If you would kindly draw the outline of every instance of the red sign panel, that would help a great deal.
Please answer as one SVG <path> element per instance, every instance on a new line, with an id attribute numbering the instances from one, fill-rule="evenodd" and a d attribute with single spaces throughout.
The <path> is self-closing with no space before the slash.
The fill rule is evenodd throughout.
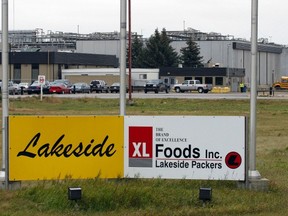
<path id="1" fill-rule="evenodd" d="M 152 165 L 152 160 L 153 154 L 152 150 L 153 136 L 153 128 L 151 127 L 129 127 L 129 161 L 130 167 L 151 167 Z"/>

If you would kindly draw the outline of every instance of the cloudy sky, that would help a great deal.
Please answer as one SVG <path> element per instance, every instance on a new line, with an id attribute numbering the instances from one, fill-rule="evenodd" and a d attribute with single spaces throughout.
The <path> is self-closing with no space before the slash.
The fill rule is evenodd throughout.
<path id="1" fill-rule="evenodd" d="M 160 31 L 164 28 L 169 31 L 191 28 L 204 32 L 215 32 L 224 35 L 232 35 L 236 38 L 242 38 L 250 40 L 251 30 L 251 0 L 131 0 L 132 4 L 132 31 L 147 37 L 151 36 L 157 27 Z M 14 30 L 28 30 L 40 28 L 46 32 L 49 30 L 53 31 L 74 32 L 86 33 L 120 31 L 120 0 L 84 0 L 80 1 L 66 0 L 9 0 L 9 29 Z M 259 0 L 259 15 L 258 38 L 266 38 L 271 42 L 288 45 L 288 29 L 286 23 L 288 16 L 287 10 L 288 6 L 288 0 Z"/>

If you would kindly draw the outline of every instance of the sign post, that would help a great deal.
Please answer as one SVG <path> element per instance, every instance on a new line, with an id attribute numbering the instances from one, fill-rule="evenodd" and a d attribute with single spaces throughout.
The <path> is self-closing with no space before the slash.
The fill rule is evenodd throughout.
<path id="1" fill-rule="evenodd" d="M 8 188 L 7 167 L 7 150 L 8 152 L 7 143 L 8 136 L 7 125 L 7 118 L 9 115 L 8 103 L 9 103 L 8 84 L 8 80 L 9 58 L 8 36 L 8 0 L 2 0 L 2 35 L 1 39 L 2 45 L 2 95 L 2 156 L 2 168 L 0 171 L 0 182 L 5 179 L 5 184 L 6 188 Z"/>
<path id="2" fill-rule="evenodd" d="M 124 116 L 126 112 L 126 103 L 125 105 L 126 99 L 126 51 L 126 45 L 127 35 L 126 31 L 127 25 L 127 14 L 126 16 L 127 8 L 127 0 L 121 0 L 120 3 L 120 116 Z"/>
<path id="3" fill-rule="evenodd" d="M 45 76 L 43 75 L 39 75 L 38 78 L 38 82 L 40 85 L 40 101 L 42 101 L 43 95 L 43 86 L 45 83 Z"/>

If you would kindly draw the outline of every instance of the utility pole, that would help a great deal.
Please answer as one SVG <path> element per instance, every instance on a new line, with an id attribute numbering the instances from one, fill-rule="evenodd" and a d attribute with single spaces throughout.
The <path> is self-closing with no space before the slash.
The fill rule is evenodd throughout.
<path id="1" fill-rule="evenodd" d="M 129 44 L 128 42 L 129 46 L 128 58 L 129 66 L 129 73 L 128 77 L 129 75 L 128 83 L 129 89 L 128 87 L 129 91 L 129 103 L 132 103 L 132 97 L 131 80 L 131 76 L 132 70 L 131 72 L 132 64 L 132 38 L 131 21 L 131 0 L 128 0 L 128 12 L 129 26 L 128 30 L 129 38 L 128 37 Z"/>
<path id="2" fill-rule="evenodd" d="M 8 0 L 2 0 L 2 54 L 2 84 L 1 88 L 2 96 L 2 156 L 2 169 L 0 173 L 0 181 L 4 176 L 5 180 L 5 184 L 7 189 L 8 189 L 8 185 L 7 164 L 8 159 L 7 157 L 8 151 L 7 147 L 8 139 L 8 134 L 7 121 L 9 113 L 8 112 L 8 105 L 9 101 L 8 94 L 8 61 L 9 57 L 8 40 Z"/>
<path id="3" fill-rule="evenodd" d="M 126 114 L 126 66 L 126 38 L 127 32 L 126 34 L 127 24 L 127 0 L 121 0 L 120 5 L 120 115 L 123 116 Z"/>
<path id="4" fill-rule="evenodd" d="M 260 174 L 256 169 L 256 120 L 257 98 L 257 59 L 258 45 L 257 47 L 258 41 L 258 0 L 252 0 L 252 6 L 251 29 L 251 70 L 250 101 L 250 129 L 249 162 L 249 178 L 256 179 L 254 178 L 259 179 L 261 178 Z"/>

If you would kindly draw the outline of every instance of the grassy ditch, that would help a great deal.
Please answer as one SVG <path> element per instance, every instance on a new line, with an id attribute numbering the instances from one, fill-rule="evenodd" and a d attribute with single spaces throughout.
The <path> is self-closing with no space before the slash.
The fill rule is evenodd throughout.
<path id="1" fill-rule="evenodd" d="M 49 216 L 60 215 L 171 215 L 286 215 L 288 211 L 287 200 L 288 158 L 288 135 L 287 131 L 288 113 L 288 100 L 259 100 L 257 106 L 257 168 L 262 176 L 270 180 L 270 189 L 266 192 L 260 192 L 238 189 L 235 182 L 225 181 L 212 181 L 145 179 L 123 179 L 105 180 L 101 179 L 75 180 L 70 179 L 50 181 L 22 182 L 22 188 L 15 191 L 0 190 L 0 216 L 12 215 L 16 216 L 29 215 Z M 201 100 L 169 99 L 137 99 L 132 106 L 127 106 L 126 115 L 244 115 L 249 116 L 249 100 Z M 44 98 L 41 103 L 37 97 L 10 100 L 9 115 L 119 115 L 119 101 L 115 99 L 72 99 Z M 199 187 L 212 187 L 213 192 L 212 201 L 204 207 L 198 199 L 198 193 Z M 67 190 L 69 186 L 82 187 L 83 197 L 77 203 L 67 200 Z M 2 162 L 1 145 L 0 150 L 0 158 Z"/>

